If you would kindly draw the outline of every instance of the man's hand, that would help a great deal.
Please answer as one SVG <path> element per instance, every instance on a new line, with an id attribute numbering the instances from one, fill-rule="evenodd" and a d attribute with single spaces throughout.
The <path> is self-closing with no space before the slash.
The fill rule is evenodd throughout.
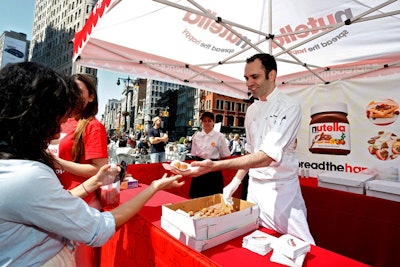
<path id="1" fill-rule="evenodd" d="M 223 197 L 226 204 L 232 205 L 232 196 L 233 194 L 238 188 L 241 183 L 241 180 L 236 177 L 233 177 L 232 181 L 225 187 L 223 189 Z"/>
<path id="2" fill-rule="evenodd" d="M 197 177 L 210 172 L 213 171 L 214 162 L 210 160 L 206 159 L 208 160 L 200 161 L 195 161 L 190 164 L 192 166 L 187 170 L 183 171 L 179 171 L 181 170 L 175 168 L 171 170 L 171 172 L 185 176 Z"/>

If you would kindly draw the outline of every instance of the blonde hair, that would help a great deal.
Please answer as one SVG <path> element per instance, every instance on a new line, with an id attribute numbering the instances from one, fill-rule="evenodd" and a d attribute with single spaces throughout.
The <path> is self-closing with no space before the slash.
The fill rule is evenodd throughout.
<path id="1" fill-rule="evenodd" d="M 156 120 L 160 119 L 160 120 L 162 119 L 158 116 L 154 117 L 152 120 L 154 126 Z"/>

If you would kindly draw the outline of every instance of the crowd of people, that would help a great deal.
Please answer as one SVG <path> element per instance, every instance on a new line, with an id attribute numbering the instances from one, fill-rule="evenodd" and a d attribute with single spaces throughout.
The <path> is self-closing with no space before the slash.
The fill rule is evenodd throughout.
<path id="1" fill-rule="evenodd" d="M 112 147 L 117 148 L 118 152 L 117 153 L 132 155 L 134 159 L 133 163 L 145 163 L 166 162 L 171 160 L 166 158 L 168 151 L 166 151 L 168 146 L 176 146 L 174 152 L 178 154 L 178 156 L 185 156 L 184 159 L 191 159 L 195 157 L 195 153 L 191 153 L 192 145 L 195 135 L 201 132 L 200 130 L 191 136 L 180 137 L 179 140 L 172 142 L 161 142 L 155 150 L 151 150 L 152 145 L 147 131 L 136 135 L 124 133 L 111 136 L 108 136 L 108 145 L 109 149 Z M 244 147 L 246 140 L 243 136 L 243 134 L 235 133 L 236 134 L 231 133 L 229 134 L 224 134 L 226 144 L 230 152 L 230 156 L 239 156 L 244 154 Z M 151 162 L 150 153 L 163 153 L 162 157 L 158 156 L 158 159 Z M 147 156 L 148 160 L 144 160 Z"/>

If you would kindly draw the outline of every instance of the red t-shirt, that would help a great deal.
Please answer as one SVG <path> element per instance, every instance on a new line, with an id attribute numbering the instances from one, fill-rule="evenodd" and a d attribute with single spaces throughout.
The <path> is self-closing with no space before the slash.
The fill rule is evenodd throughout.
<path id="1" fill-rule="evenodd" d="M 90 163 L 90 160 L 100 158 L 108 158 L 107 141 L 107 135 L 105 127 L 96 119 L 92 119 L 86 128 L 83 136 L 84 144 L 84 155 L 79 163 L 84 164 Z M 59 157 L 65 160 L 72 161 L 72 149 L 74 141 L 74 135 L 77 124 L 77 120 L 70 118 L 62 126 L 61 133 L 65 135 L 60 141 L 59 146 Z M 87 179 L 87 178 L 75 175 L 57 168 L 56 172 L 65 189 L 69 190 L 79 185 Z M 93 196 L 94 192 L 84 199 L 87 203 Z"/>

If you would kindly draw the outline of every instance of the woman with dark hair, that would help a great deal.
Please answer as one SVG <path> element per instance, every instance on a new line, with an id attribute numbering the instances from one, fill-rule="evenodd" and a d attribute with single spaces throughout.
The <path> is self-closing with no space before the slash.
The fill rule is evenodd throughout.
<path id="1" fill-rule="evenodd" d="M 72 79 L 82 92 L 83 101 L 83 105 L 82 109 L 75 110 L 73 116 L 66 121 L 62 126 L 61 131 L 61 136 L 59 140 L 58 157 L 55 157 L 59 163 L 57 167 L 56 172 L 63 186 L 68 190 L 73 188 L 84 182 L 108 162 L 107 134 L 104 125 L 99 121 L 95 117 L 98 111 L 98 100 L 96 86 L 92 77 L 85 74 L 73 74 Z M 77 263 L 81 266 L 95 266 L 99 264 L 94 262 L 96 250 L 83 244 L 77 248 L 75 255 Z M 101 210 L 101 205 L 97 193 L 94 191 L 82 196 L 83 198 L 90 206 Z"/>
<path id="2" fill-rule="evenodd" d="M 54 169 L 58 164 L 53 156 L 46 151 L 50 141 L 58 138 L 62 123 L 82 106 L 82 94 L 76 83 L 51 69 L 37 63 L 26 62 L 15 64 L 11 64 L 0 70 L 0 240 L 0 264 L 8 266 L 76 266 L 73 252 L 76 241 L 95 247 L 101 246 L 125 223 L 136 214 L 151 197 L 159 190 L 182 186 L 183 182 L 178 182 L 179 175 L 167 178 L 165 174 L 161 179 L 153 181 L 151 185 L 134 198 L 110 211 L 102 212 L 90 207 L 81 198 L 75 197 L 74 189 L 70 191 L 64 189 L 56 175 Z M 105 164 L 90 180 L 96 180 L 100 186 L 102 179 L 108 173 L 109 165 Z M 84 191 L 84 186 L 78 186 L 80 192 Z M 88 183 L 88 192 L 93 190 Z"/>

